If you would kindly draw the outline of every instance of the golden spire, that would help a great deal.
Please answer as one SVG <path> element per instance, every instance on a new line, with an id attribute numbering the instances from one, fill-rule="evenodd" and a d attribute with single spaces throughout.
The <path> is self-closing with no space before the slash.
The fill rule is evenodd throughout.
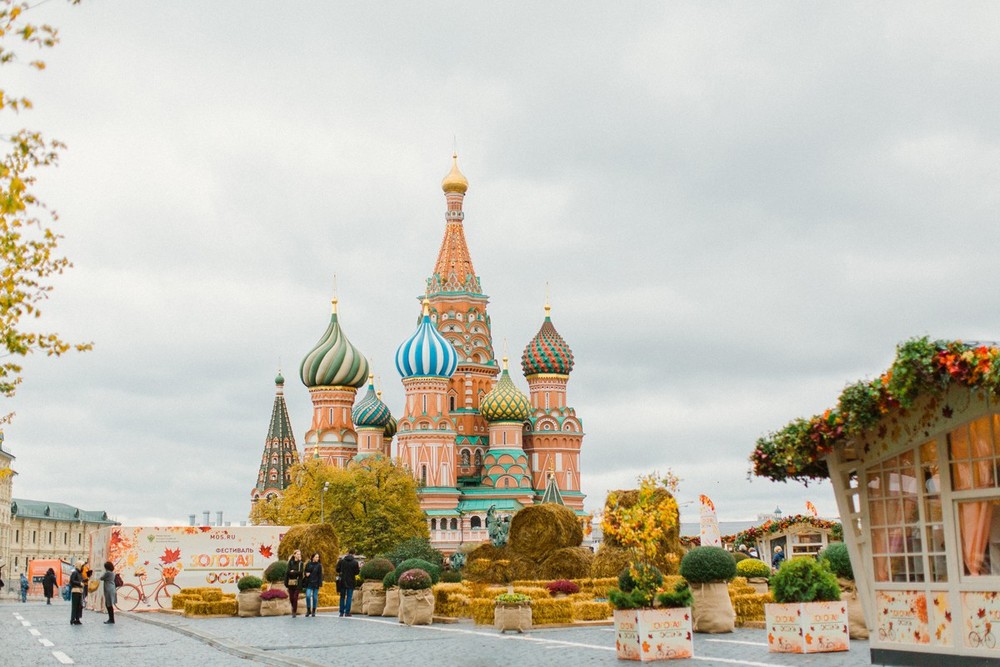
<path id="1" fill-rule="evenodd" d="M 337 283 L 336 274 L 334 274 L 333 287 L 333 297 L 331 301 L 332 309 L 332 313 L 337 315 L 337 306 L 338 302 L 337 293 Z"/>
<path id="2" fill-rule="evenodd" d="M 465 176 L 460 171 L 457 164 L 457 152 L 453 154 L 453 162 L 451 170 L 442 181 L 442 188 L 445 193 L 455 192 L 465 194 L 467 191 L 469 183 Z"/>
<path id="3" fill-rule="evenodd" d="M 338 299 L 335 297 L 331 299 L 332 314 L 337 314 L 337 311 Z"/>
<path id="4" fill-rule="evenodd" d="M 550 283 L 546 282 L 546 293 L 544 309 L 545 309 L 545 317 L 548 318 L 550 317 L 551 309 L 549 293 L 549 284 Z"/>
<path id="5" fill-rule="evenodd" d="M 422 314 L 425 316 L 429 316 L 430 312 L 430 304 L 429 300 L 425 297 L 422 302 L 423 307 L 422 310 Z"/>
<path id="6" fill-rule="evenodd" d="M 505 356 L 502 358 L 503 370 L 508 370 L 508 358 L 509 357 Z"/>

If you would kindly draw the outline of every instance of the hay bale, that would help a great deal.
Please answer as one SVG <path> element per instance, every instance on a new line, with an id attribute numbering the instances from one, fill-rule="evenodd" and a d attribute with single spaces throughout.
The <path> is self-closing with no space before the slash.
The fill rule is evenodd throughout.
<path id="1" fill-rule="evenodd" d="M 504 555 L 504 549 L 496 547 L 489 542 L 485 542 L 475 547 L 467 553 L 466 563 L 470 563 L 475 560 L 484 559 L 491 561 L 507 557 Z"/>
<path id="2" fill-rule="evenodd" d="M 657 550 L 657 555 L 653 564 L 664 574 L 678 574 L 680 558 L 683 554 L 684 550 L 680 542 L 679 527 L 679 516 L 674 515 L 674 525 L 659 543 Z M 612 491 L 608 493 L 605 509 L 606 518 L 615 507 L 634 507 L 639 500 L 639 489 Z M 672 495 L 666 488 L 657 488 L 654 493 L 653 499 L 656 504 L 674 501 Z M 622 549 L 626 546 L 617 541 L 611 531 L 605 529 L 602 550 L 605 546 Z"/>
<path id="3" fill-rule="evenodd" d="M 627 567 L 632 557 L 630 551 L 619 547 L 611 546 L 606 543 L 602 543 L 599 547 L 593 561 L 590 576 L 596 578 L 600 578 L 617 577 L 624 568 Z"/>
<path id="4" fill-rule="evenodd" d="M 587 548 L 578 546 L 562 548 L 552 552 L 541 564 L 538 571 L 542 579 L 549 580 L 585 578 L 591 571 L 594 558 L 593 552 Z"/>
<path id="5" fill-rule="evenodd" d="M 287 560 L 297 548 L 301 550 L 304 560 L 308 561 L 314 553 L 319 553 L 325 572 L 332 572 L 339 556 L 339 545 L 337 537 L 332 527 L 328 524 L 306 524 L 291 527 L 284 535 L 279 544 L 278 555 L 280 559 Z"/>
<path id="6" fill-rule="evenodd" d="M 511 522 L 509 533 L 508 548 L 517 555 L 537 561 L 541 561 L 551 553 L 559 549 L 580 546 L 583 539 L 583 531 L 576 515 L 572 510 L 564 506 L 552 503 L 545 503 L 526 507 L 515 514 Z"/>

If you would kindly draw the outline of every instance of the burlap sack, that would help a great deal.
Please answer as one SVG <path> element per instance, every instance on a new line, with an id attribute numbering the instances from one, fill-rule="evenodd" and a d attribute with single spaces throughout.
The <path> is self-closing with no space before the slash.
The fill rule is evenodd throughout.
<path id="1" fill-rule="evenodd" d="M 862 605 L 857 593 L 855 582 L 845 579 L 838 579 L 841 589 L 841 601 L 847 602 L 848 615 L 849 633 L 850 639 L 856 639 L 865 640 L 869 638 L 869 631 L 866 625 Z"/>
<path id="2" fill-rule="evenodd" d="M 237 597 L 238 607 L 238 615 L 241 617 L 256 617 L 261 615 L 261 604 L 260 595 L 261 591 L 258 589 L 253 589 L 238 593 Z"/>
<path id="3" fill-rule="evenodd" d="M 399 603 L 400 597 L 399 593 L 400 589 L 397 587 L 392 587 L 385 592 L 385 605 L 381 615 L 384 617 L 397 617 L 399 613 Z"/>
<path id="4" fill-rule="evenodd" d="M 769 592 L 769 580 L 761 577 L 756 577 L 754 578 L 748 578 L 747 584 L 753 588 L 756 594 L 765 594 Z"/>
<path id="5" fill-rule="evenodd" d="M 508 606 L 499 604 L 495 607 L 494 616 L 494 627 L 502 633 L 508 630 L 515 630 L 521 633 L 531 629 L 532 625 L 532 610 L 530 605 L 512 605 Z"/>
<path id="6" fill-rule="evenodd" d="M 377 589 L 373 588 L 365 592 L 364 597 L 364 614 L 371 616 L 382 616 L 386 603 L 386 592 L 380 583 Z"/>
<path id="7" fill-rule="evenodd" d="M 380 611 L 378 614 L 373 614 L 369 611 L 370 601 L 370 597 L 375 590 L 384 590 L 382 583 L 377 581 L 366 581 L 362 586 L 360 590 L 355 590 L 355 596 L 362 595 L 361 610 L 361 614 L 372 615 L 380 615 Z"/>
<path id="8" fill-rule="evenodd" d="M 260 600 L 259 615 L 263 617 L 270 616 L 277 616 L 288 615 L 292 612 L 289 599 L 275 599 L 273 600 Z"/>
<path id="9" fill-rule="evenodd" d="M 356 588 L 353 594 L 350 612 L 352 615 L 357 614 L 363 614 L 364 588 Z"/>
<path id="10" fill-rule="evenodd" d="M 728 585 L 723 581 L 714 583 L 696 584 L 691 585 L 694 601 L 692 614 L 693 618 L 692 628 L 695 632 L 708 633 L 724 633 L 733 632 L 735 625 L 735 612 L 728 591 Z"/>
<path id="11" fill-rule="evenodd" d="M 400 603 L 399 622 L 409 625 L 427 625 L 432 623 L 435 602 L 432 590 L 428 589 L 421 590 L 400 590 Z"/>

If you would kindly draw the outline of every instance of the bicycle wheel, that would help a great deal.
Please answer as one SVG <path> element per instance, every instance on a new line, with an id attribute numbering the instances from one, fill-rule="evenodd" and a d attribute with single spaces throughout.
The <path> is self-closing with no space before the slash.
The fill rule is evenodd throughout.
<path id="1" fill-rule="evenodd" d="M 175 584 L 164 584 L 156 591 L 155 598 L 158 606 L 163 609 L 170 609 L 172 606 L 172 597 L 180 593 L 180 587 Z"/>
<path id="2" fill-rule="evenodd" d="M 115 606 L 121 611 L 133 611 L 139 604 L 142 596 L 138 588 L 132 584 L 126 584 L 118 588 L 116 593 L 117 599 Z"/>
<path id="3" fill-rule="evenodd" d="M 969 646 L 975 648 L 979 646 L 982 640 L 979 634 L 975 630 L 971 630 L 968 636 L 968 642 Z"/>
<path id="4" fill-rule="evenodd" d="M 991 632 L 987 632 L 984 637 L 984 643 L 988 649 L 993 649 L 996 645 L 996 641 L 994 636 Z"/>

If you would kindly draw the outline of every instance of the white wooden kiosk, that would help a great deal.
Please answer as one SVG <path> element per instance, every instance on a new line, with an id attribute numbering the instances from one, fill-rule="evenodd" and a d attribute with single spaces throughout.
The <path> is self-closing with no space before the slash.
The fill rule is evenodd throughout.
<path id="1" fill-rule="evenodd" d="M 816 557 L 833 540 L 831 536 L 837 524 L 833 522 L 806 515 L 793 515 L 777 519 L 771 519 L 760 525 L 743 531 L 736 536 L 736 542 L 755 547 L 761 560 L 768 564 L 772 563 L 775 546 L 781 546 L 786 559 L 802 556 Z"/>
<path id="2" fill-rule="evenodd" d="M 1000 398 L 985 390 L 942 374 L 938 377 L 943 388 L 918 395 L 907 410 L 893 403 L 879 420 L 856 436 L 838 439 L 825 459 L 843 523 L 844 534 L 871 638 L 872 664 L 884 665 L 928 665 L 954 667 L 1000 663 Z M 774 459 L 776 451 L 762 448 L 763 438 L 754 454 L 754 461 Z M 1000 368 L 1000 355 L 992 345 L 986 351 Z"/>

